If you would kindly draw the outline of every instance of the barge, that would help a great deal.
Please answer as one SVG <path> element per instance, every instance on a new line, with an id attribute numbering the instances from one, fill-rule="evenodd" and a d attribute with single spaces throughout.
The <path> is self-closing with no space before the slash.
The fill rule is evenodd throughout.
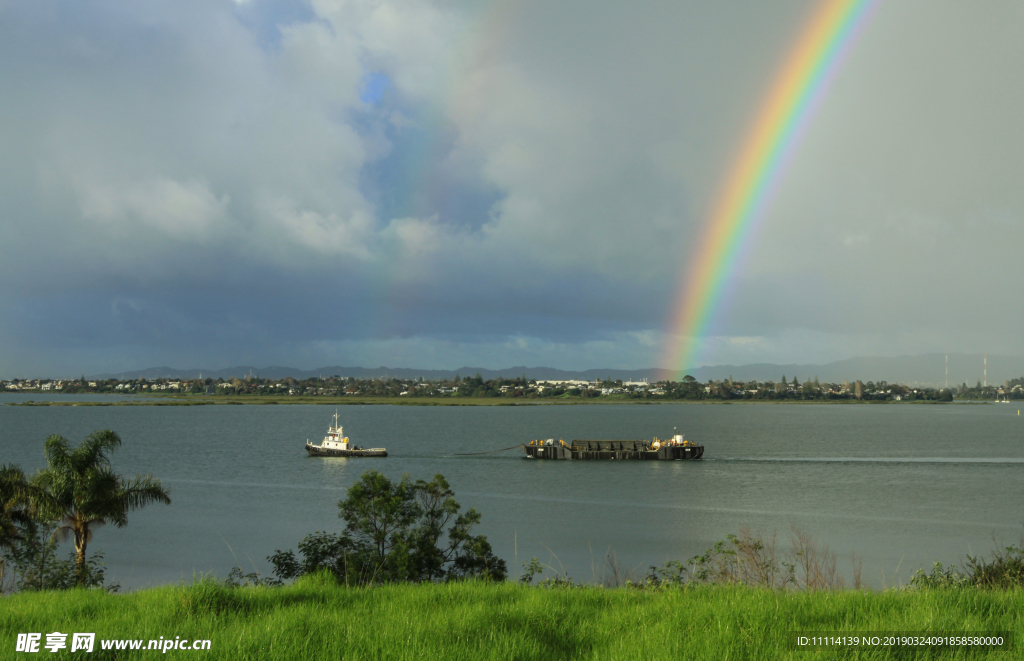
<path id="1" fill-rule="evenodd" d="M 535 440 L 523 446 L 527 457 L 536 459 L 625 460 L 696 460 L 702 457 L 705 446 L 695 444 L 684 439 L 683 435 L 675 434 L 668 440 L 661 440 L 655 437 L 653 441 L 639 440 L 574 440 L 570 443 L 555 439 Z"/>
<path id="2" fill-rule="evenodd" d="M 348 438 L 343 436 L 343 429 L 338 423 L 338 412 L 334 416 L 334 425 L 329 427 L 327 434 L 320 445 L 314 445 L 307 439 L 305 449 L 310 456 L 355 457 L 387 457 L 387 452 L 385 448 L 375 448 L 365 449 L 359 446 L 350 445 Z"/>

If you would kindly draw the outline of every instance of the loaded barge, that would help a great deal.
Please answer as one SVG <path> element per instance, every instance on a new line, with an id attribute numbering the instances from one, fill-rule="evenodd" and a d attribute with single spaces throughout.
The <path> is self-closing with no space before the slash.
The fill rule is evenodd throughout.
<path id="1" fill-rule="evenodd" d="M 544 459 L 571 459 L 594 460 L 602 459 L 639 460 L 696 460 L 701 458 L 705 447 L 685 440 L 683 435 L 675 434 L 668 440 L 659 440 L 656 436 L 653 441 L 639 440 L 574 440 L 568 444 L 561 440 L 535 440 L 524 446 L 527 458 Z"/>

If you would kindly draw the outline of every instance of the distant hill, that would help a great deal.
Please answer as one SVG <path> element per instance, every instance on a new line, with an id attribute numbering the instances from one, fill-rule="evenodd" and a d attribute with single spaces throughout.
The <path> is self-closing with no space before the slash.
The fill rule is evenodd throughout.
<path id="1" fill-rule="evenodd" d="M 241 366 L 222 369 L 178 369 L 164 366 L 117 373 L 99 374 L 89 378 L 195 378 L 200 377 L 221 378 L 242 377 L 250 374 L 264 378 L 277 379 L 288 377 L 302 379 L 320 376 L 339 376 L 363 379 L 380 377 L 442 379 L 479 374 L 484 379 L 524 376 L 531 379 L 578 380 L 610 379 L 658 381 L 673 376 L 669 370 L 654 368 L 627 370 L 616 369 L 564 370 L 554 368 L 517 366 L 500 369 L 467 366 L 452 370 L 437 370 L 380 366 L 376 368 L 329 366 L 308 370 L 278 366 L 261 367 Z M 884 357 L 860 357 L 823 364 L 759 364 L 706 366 L 686 371 L 700 381 L 718 380 L 730 377 L 736 380 L 779 381 L 784 376 L 790 381 L 795 375 L 801 382 L 816 377 L 823 382 L 882 380 L 910 385 L 942 387 L 946 382 L 944 353 L 912 356 Z M 949 386 L 965 383 L 972 386 L 983 377 L 983 356 L 979 354 L 949 354 Z M 1005 380 L 1024 376 L 1024 357 L 988 355 L 988 383 L 1002 384 Z"/>
<path id="2" fill-rule="evenodd" d="M 582 371 L 570 371 L 553 368 L 516 366 L 497 370 L 480 367 L 463 367 L 453 370 L 438 370 L 381 366 L 376 368 L 329 366 L 308 370 L 277 366 L 264 367 L 240 366 L 217 370 L 201 369 L 179 369 L 163 366 L 134 371 L 93 375 L 90 379 L 183 378 L 220 378 L 243 377 L 249 375 L 273 379 L 288 377 L 300 379 L 335 376 L 361 378 L 391 377 L 403 379 L 422 378 L 429 380 L 450 379 L 458 375 L 465 377 L 478 374 L 485 379 L 525 376 L 532 379 L 569 380 L 621 379 L 626 380 L 647 378 L 655 380 L 667 377 L 669 371 L 654 369 L 628 370 L 598 369 Z"/>
<path id="3" fill-rule="evenodd" d="M 946 354 L 936 353 L 913 356 L 883 357 L 860 357 L 823 364 L 751 364 L 738 366 L 722 365 L 698 368 L 690 373 L 700 381 L 724 379 L 730 376 L 737 380 L 781 380 L 783 375 L 790 381 L 795 375 L 801 382 L 816 377 L 823 382 L 834 382 L 863 380 L 895 382 L 907 385 L 942 387 L 946 384 Z M 948 354 L 948 356 L 948 385 L 954 386 L 964 383 L 972 386 L 983 379 L 983 354 Z M 1024 357 L 988 355 L 988 384 L 1002 384 L 1007 380 L 1024 376 Z"/>

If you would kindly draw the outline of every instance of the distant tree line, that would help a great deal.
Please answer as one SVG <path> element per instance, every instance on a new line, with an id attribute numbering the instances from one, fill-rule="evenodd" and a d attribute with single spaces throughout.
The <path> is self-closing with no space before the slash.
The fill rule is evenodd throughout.
<path id="1" fill-rule="evenodd" d="M 524 376 L 483 379 L 479 373 L 471 376 L 434 380 L 383 377 L 360 379 L 336 375 L 299 379 L 292 378 L 270 379 L 254 376 L 242 378 L 168 379 L 151 379 L 89 381 L 84 378 L 62 382 L 60 391 L 66 393 L 94 393 L 251 395 L 270 397 L 291 396 L 447 398 L 561 399 L 696 400 L 886 401 L 930 401 L 1024 399 L 1024 377 L 1006 381 L 1003 385 L 977 383 L 973 388 L 965 383 L 948 388 L 920 387 L 882 381 L 844 381 L 840 383 L 821 383 L 816 377 L 802 381 L 782 375 L 780 381 L 743 381 L 730 378 L 700 382 L 688 374 L 678 381 L 671 380 L 648 384 L 607 379 L 588 382 L 552 382 L 530 379 Z M 49 381 L 44 379 L 36 382 L 0 382 L 0 386 L 13 390 L 39 390 Z"/>

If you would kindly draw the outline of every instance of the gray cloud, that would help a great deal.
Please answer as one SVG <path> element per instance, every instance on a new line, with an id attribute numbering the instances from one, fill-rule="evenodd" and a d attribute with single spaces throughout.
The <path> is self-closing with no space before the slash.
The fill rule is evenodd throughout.
<path id="1" fill-rule="evenodd" d="M 14 350 L 0 359 L 0 372 L 105 371 L 163 363 L 407 364 L 417 366 L 548 364 L 569 369 L 656 365 L 679 284 L 719 187 L 811 4 L 646 3 L 463 3 L 426 0 L 88 3 L 0 3 L 0 83 L 6 94 L 0 109 L 0 233 L 0 340 Z M 748 246 L 704 357 L 706 362 L 827 361 L 855 355 L 952 350 L 1021 353 L 1012 265 L 1024 241 L 1024 189 L 1017 180 L 1024 164 L 1024 90 L 1016 83 L 1024 57 L 1024 9 L 1012 2 L 971 5 L 923 2 L 882 3 L 810 123 L 773 201 Z"/>

